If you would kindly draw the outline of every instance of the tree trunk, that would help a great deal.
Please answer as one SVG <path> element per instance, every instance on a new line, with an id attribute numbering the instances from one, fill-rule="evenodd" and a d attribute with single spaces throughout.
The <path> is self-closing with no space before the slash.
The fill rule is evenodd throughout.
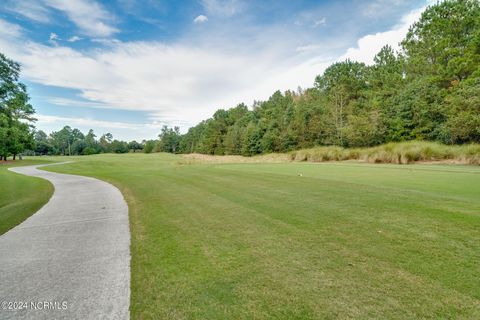
<path id="1" fill-rule="evenodd" d="M 16 154 L 13 154 L 13 160 L 16 160 Z"/>

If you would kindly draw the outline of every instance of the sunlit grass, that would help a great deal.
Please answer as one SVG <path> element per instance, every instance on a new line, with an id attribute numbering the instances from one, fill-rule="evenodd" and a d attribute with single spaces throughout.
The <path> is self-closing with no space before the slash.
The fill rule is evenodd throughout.
<path id="1" fill-rule="evenodd" d="M 53 186 L 47 181 L 39 178 L 29 177 L 14 173 L 7 170 L 10 166 L 27 165 L 39 163 L 44 163 L 38 160 L 23 160 L 4 164 L 0 163 L 0 235 L 4 233 L 19 224 L 38 210 L 47 202 L 53 192 Z"/>

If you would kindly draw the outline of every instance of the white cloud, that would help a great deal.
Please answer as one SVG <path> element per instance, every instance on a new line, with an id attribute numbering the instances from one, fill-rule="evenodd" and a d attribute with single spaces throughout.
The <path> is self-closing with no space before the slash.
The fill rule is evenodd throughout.
<path id="1" fill-rule="evenodd" d="M 363 8 L 362 12 L 361 12 L 364 16 L 376 18 L 394 10 L 400 5 L 402 4 L 404 0 L 372 0 L 374 1 L 369 1 Z"/>
<path id="2" fill-rule="evenodd" d="M 57 123 L 63 126 L 65 125 L 76 126 L 89 127 L 93 127 L 109 129 L 124 129 L 135 130 L 142 129 L 145 125 L 151 126 L 162 127 L 157 124 L 150 123 L 146 124 L 131 123 L 110 121 L 104 121 L 86 118 L 62 117 L 38 114 L 34 116 L 37 119 L 39 124 Z"/>
<path id="3" fill-rule="evenodd" d="M 369 35 L 364 36 L 357 41 L 357 46 L 349 48 L 346 53 L 339 58 L 339 61 L 349 59 L 372 65 L 374 56 L 379 52 L 382 47 L 388 44 L 395 50 L 399 50 L 399 44 L 404 38 L 407 33 L 410 26 L 417 20 L 418 20 L 425 8 L 424 6 L 423 8 L 411 11 L 411 12 L 402 18 L 401 23 L 395 26 L 390 30 Z"/>
<path id="4" fill-rule="evenodd" d="M 66 41 L 71 42 L 76 42 L 81 40 L 84 39 L 78 36 L 73 36 L 67 39 L 69 40 Z"/>
<path id="5" fill-rule="evenodd" d="M 4 10 L 17 13 L 29 19 L 43 23 L 51 23 L 50 17 L 53 9 L 60 11 L 66 15 L 70 21 L 74 23 L 79 29 L 81 33 L 91 36 L 104 37 L 108 37 L 119 31 L 110 24 L 115 20 L 112 14 L 106 11 L 102 5 L 93 0 L 39 0 L 35 1 L 23 0 L 7 0 Z"/>
<path id="6" fill-rule="evenodd" d="M 108 23 L 113 20 L 113 16 L 109 13 L 97 2 L 90 0 L 70 0 L 66 1 L 62 0 L 43 0 L 47 6 L 63 12 L 72 22 L 76 24 L 83 33 L 92 36 L 109 36 L 119 31 Z"/>
<path id="7" fill-rule="evenodd" d="M 299 46 L 295 48 L 295 51 L 300 52 L 310 52 L 318 49 L 322 47 L 319 45 L 313 44 L 309 44 L 307 45 Z"/>
<path id="8" fill-rule="evenodd" d="M 115 109 L 115 107 L 109 106 L 102 103 L 97 102 L 89 101 L 78 100 L 65 98 L 55 97 L 48 97 L 47 100 L 49 103 L 60 106 L 79 107 L 99 108 L 100 109 Z"/>
<path id="9" fill-rule="evenodd" d="M 208 21 L 208 17 L 204 15 L 200 15 L 196 17 L 193 21 L 195 23 L 203 23 L 207 21 Z"/>
<path id="10" fill-rule="evenodd" d="M 52 32 L 51 34 L 50 32 L 49 40 L 55 41 L 53 40 L 59 40 L 59 38 L 57 34 Z"/>
<path id="11" fill-rule="evenodd" d="M 208 13 L 219 16 L 230 17 L 237 14 L 241 12 L 245 9 L 245 4 L 240 0 L 201 0 L 202 5 Z"/>
<path id="12" fill-rule="evenodd" d="M 318 20 L 314 21 L 313 26 L 313 28 L 316 28 L 321 26 L 325 26 L 326 24 L 326 18 L 324 17 Z"/>
<path id="13" fill-rule="evenodd" d="M 61 40 L 58 36 L 57 34 L 52 32 L 49 37 L 49 42 L 55 46 L 58 46 L 58 40 Z"/>
<path id="14" fill-rule="evenodd" d="M 104 45 L 113 45 L 121 43 L 120 40 L 111 38 L 93 38 L 89 40 L 92 42 L 100 43 Z"/>
<path id="15" fill-rule="evenodd" d="M 49 10 L 39 2 L 28 0 L 6 0 L 4 10 L 17 13 L 27 18 L 38 22 L 45 23 L 50 22 L 49 14 Z"/>
<path id="16" fill-rule="evenodd" d="M 18 25 L 10 23 L 0 18 L 0 40 L 3 38 L 7 39 L 8 38 L 16 38 L 21 36 L 22 32 L 22 28 Z"/>

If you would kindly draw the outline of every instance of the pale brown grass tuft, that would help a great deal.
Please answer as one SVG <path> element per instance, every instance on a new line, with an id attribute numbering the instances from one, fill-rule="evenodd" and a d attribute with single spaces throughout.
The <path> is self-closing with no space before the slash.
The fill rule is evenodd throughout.
<path id="1" fill-rule="evenodd" d="M 372 163 L 382 163 L 407 164 L 417 162 L 441 162 L 480 165 L 480 145 L 477 144 L 449 146 L 433 142 L 419 141 L 409 141 L 411 142 L 391 143 L 381 145 L 376 147 L 351 149 L 330 146 L 299 150 L 290 153 L 290 159 L 294 161 L 306 161 L 315 162 L 334 161 L 355 160 Z"/>

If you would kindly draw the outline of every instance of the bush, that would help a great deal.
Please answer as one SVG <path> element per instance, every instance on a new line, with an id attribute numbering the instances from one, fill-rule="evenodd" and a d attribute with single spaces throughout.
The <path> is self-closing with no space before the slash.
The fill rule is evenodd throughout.
<path id="1" fill-rule="evenodd" d="M 86 155 L 90 155 L 97 154 L 100 152 L 95 148 L 91 147 L 87 147 L 83 150 L 83 154 Z"/>

